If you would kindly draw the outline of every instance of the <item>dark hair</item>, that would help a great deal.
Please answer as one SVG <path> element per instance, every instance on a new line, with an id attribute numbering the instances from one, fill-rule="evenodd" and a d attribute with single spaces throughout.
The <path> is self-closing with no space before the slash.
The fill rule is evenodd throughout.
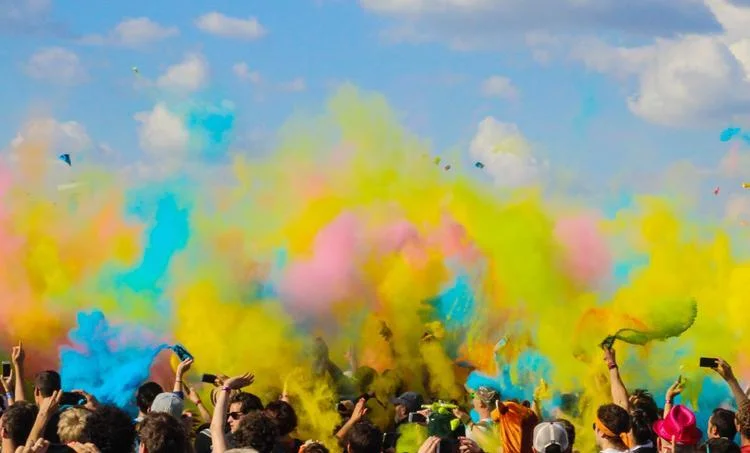
<path id="1" fill-rule="evenodd" d="M 99 449 L 101 453 L 131 453 L 135 444 L 136 434 L 135 428 L 129 415 L 117 407 L 109 405 L 100 405 L 92 414 L 88 419 L 84 432 L 84 436 L 86 440 L 92 443 Z"/>
<path id="2" fill-rule="evenodd" d="M 741 450 L 739 446 L 729 439 L 725 438 L 715 438 L 709 440 L 706 445 L 708 453 L 739 453 Z"/>
<path id="3" fill-rule="evenodd" d="M 572 446 L 574 445 L 576 436 L 575 426 L 569 421 L 565 419 L 557 419 L 553 422 L 560 424 L 565 430 L 568 438 L 569 450 L 572 450 Z"/>
<path id="4" fill-rule="evenodd" d="M 42 397 L 47 398 L 51 396 L 56 391 L 61 390 L 61 377 L 56 371 L 48 370 L 38 373 L 35 377 L 34 386 L 40 393 Z"/>
<path id="5" fill-rule="evenodd" d="M 262 412 L 255 411 L 248 414 L 241 419 L 237 430 L 234 434 L 234 440 L 237 448 L 252 448 L 258 451 L 258 453 L 272 453 L 278 436 L 278 430 L 273 420 L 267 415 Z"/>
<path id="6" fill-rule="evenodd" d="M 263 405 L 261 399 L 257 396 L 251 393 L 243 392 L 238 392 L 231 397 L 230 404 L 234 404 L 239 403 L 241 404 L 240 412 L 244 414 L 249 414 L 250 412 L 263 410 Z"/>
<path id="7" fill-rule="evenodd" d="M 560 445 L 556 444 L 551 444 L 545 448 L 543 452 L 539 452 L 542 453 L 563 453 L 563 450 L 562 450 Z"/>
<path id="8" fill-rule="evenodd" d="M 621 407 L 614 404 L 607 404 L 599 407 L 597 411 L 597 417 L 605 427 L 609 429 L 616 437 L 614 441 L 620 441 L 619 436 L 630 431 L 631 427 L 630 417 L 626 410 Z"/>
<path id="9" fill-rule="evenodd" d="M 719 437 L 733 440 L 737 433 L 737 428 L 735 422 L 735 414 L 733 411 L 721 408 L 717 408 L 713 412 L 710 419 L 711 424 L 716 427 Z"/>
<path id="10" fill-rule="evenodd" d="M 750 401 L 745 401 L 741 403 L 736 414 L 736 421 L 738 426 L 738 430 L 741 436 L 746 439 L 750 439 Z"/>
<path id="11" fill-rule="evenodd" d="M 631 407 L 633 410 L 637 409 L 643 411 L 648 419 L 653 421 L 652 423 L 659 419 L 661 413 L 652 394 L 646 390 L 642 389 L 635 389 L 631 397 Z"/>
<path id="12" fill-rule="evenodd" d="M 637 445 L 643 445 L 649 442 L 655 442 L 656 438 L 652 428 L 653 425 L 658 419 L 652 419 L 648 413 L 638 407 L 631 410 L 631 418 L 632 432 L 634 440 Z"/>
<path id="13" fill-rule="evenodd" d="M 380 453 L 382 449 L 383 439 L 383 433 L 374 425 L 368 421 L 360 421 L 352 427 L 347 436 L 347 445 L 350 453 Z"/>
<path id="14" fill-rule="evenodd" d="M 303 449 L 302 449 L 304 453 L 330 453 L 330 451 L 323 445 L 317 442 L 313 442 L 303 447 Z"/>
<path id="15" fill-rule="evenodd" d="M 2 417 L 2 425 L 7 435 L 16 447 L 24 446 L 35 422 L 37 416 L 38 410 L 37 406 L 26 402 L 20 401 L 10 406 L 4 413 Z"/>
<path id="16" fill-rule="evenodd" d="M 189 450 L 188 435 L 182 422 L 178 420 L 166 413 L 157 413 L 153 412 L 146 415 L 140 424 L 139 435 L 140 440 L 149 453 L 187 453 Z"/>
<path id="17" fill-rule="evenodd" d="M 146 382 L 139 387 L 136 394 L 136 402 L 137 406 L 142 413 L 148 413 L 153 402 L 157 395 L 163 393 L 163 389 L 157 382 Z"/>
<path id="18" fill-rule="evenodd" d="M 283 401 L 273 401 L 267 405 L 265 412 L 275 423 L 277 427 L 279 436 L 285 436 L 293 432 L 297 428 L 298 420 L 295 410 L 291 405 Z"/>

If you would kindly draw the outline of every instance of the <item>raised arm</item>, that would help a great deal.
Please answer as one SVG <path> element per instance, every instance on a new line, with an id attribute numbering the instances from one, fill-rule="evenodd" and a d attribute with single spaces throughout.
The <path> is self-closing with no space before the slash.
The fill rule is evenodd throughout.
<path id="1" fill-rule="evenodd" d="M 724 359 L 718 359 L 716 368 L 713 369 L 727 382 L 734 397 L 738 408 L 746 401 L 749 399 L 741 387 L 730 365 Z"/>
<path id="2" fill-rule="evenodd" d="M 226 380 L 221 388 L 216 400 L 216 403 L 210 427 L 210 431 L 212 440 L 212 453 L 225 453 L 227 448 L 224 430 L 227 416 L 227 411 L 229 403 L 229 395 L 232 390 L 239 390 L 253 383 L 255 378 L 252 374 L 246 373 L 247 374 Z"/>
<path id="3" fill-rule="evenodd" d="M 24 386 L 24 367 L 25 353 L 22 342 L 19 341 L 18 345 L 13 347 L 11 356 L 13 371 L 15 378 L 15 391 L 14 400 L 15 402 L 22 401 L 26 401 Z"/>
<path id="4" fill-rule="evenodd" d="M 684 383 L 680 375 L 675 383 L 671 385 L 666 394 L 664 410 L 663 411 L 663 418 L 666 418 L 670 412 L 674 404 L 674 400 L 676 396 L 680 395 L 684 387 Z"/>
<path id="5" fill-rule="evenodd" d="M 52 395 L 48 398 L 45 398 L 41 405 L 34 424 L 30 433 L 27 439 L 26 447 L 31 447 L 35 445 L 39 439 L 42 439 L 43 434 L 48 423 L 56 412 L 59 406 L 60 399 L 62 395 L 62 391 L 54 391 Z"/>
<path id="6" fill-rule="evenodd" d="M 616 354 L 614 348 L 603 348 L 604 352 L 604 359 L 609 369 L 610 383 L 611 392 L 613 403 L 621 407 L 627 411 L 629 411 L 629 397 L 627 389 L 621 377 L 616 359 Z"/>
<path id="7" fill-rule="evenodd" d="M 180 363 L 177 367 L 175 379 L 175 383 L 173 388 L 173 392 L 179 396 L 184 397 L 183 382 L 183 378 L 185 374 L 189 371 L 193 363 L 193 359 L 186 359 Z"/>
<path id="8" fill-rule="evenodd" d="M 212 415 L 202 402 L 202 401 L 199 395 L 195 390 L 195 389 L 183 383 L 183 387 L 186 391 L 188 398 L 195 404 L 198 409 L 200 413 L 201 418 L 204 423 L 210 423 L 212 420 Z"/>
<path id="9" fill-rule="evenodd" d="M 336 438 L 340 440 L 345 440 L 346 436 L 353 426 L 363 419 L 367 412 L 366 403 L 365 399 L 360 399 L 355 406 L 355 407 L 350 418 L 339 430 L 336 434 Z"/>

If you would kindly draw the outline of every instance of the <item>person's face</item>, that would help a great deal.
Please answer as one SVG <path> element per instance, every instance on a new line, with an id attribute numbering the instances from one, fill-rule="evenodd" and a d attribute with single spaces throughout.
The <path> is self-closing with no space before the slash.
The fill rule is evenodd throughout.
<path id="1" fill-rule="evenodd" d="M 601 449 L 603 448 L 603 438 L 600 432 L 596 426 L 595 424 L 593 428 L 594 429 L 595 439 L 597 447 Z"/>
<path id="2" fill-rule="evenodd" d="M 708 421 L 708 426 L 707 430 L 708 436 L 709 439 L 718 438 L 718 434 L 716 426 L 714 425 L 712 421 L 713 417 L 710 417 Z"/>
<path id="3" fill-rule="evenodd" d="M 232 403 L 229 408 L 229 412 L 228 416 L 227 421 L 230 427 L 230 430 L 233 434 L 237 430 L 240 420 L 244 414 L 241 411 L 241 403 Z"/>
<path id="4" fill-rule="evenodd" d="M 395 406 L 395 420 L 397 423 L 402 421 L 408 418 L 408 410 L 406 406 L 400 404 Z"/>

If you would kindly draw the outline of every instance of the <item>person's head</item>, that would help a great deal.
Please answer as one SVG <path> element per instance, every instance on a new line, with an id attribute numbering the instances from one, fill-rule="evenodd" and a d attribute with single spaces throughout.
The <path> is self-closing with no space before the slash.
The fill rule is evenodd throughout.
<path id="1" fill-rule="evenodd" d="M 733 440 L 737 433 L 737 427 L 735 421 L 735 414 L 733 411 L 721 408 L 717 408 L 713 412 L 708 422 L 707 434 L 709 439 L 722 438 Z"/>
<path id="2" fill-rule="evenodd" d="M 570 447 L 570 443 L 564 426 L 558 423 L 552 422 L 542 422 L 535 427 L 533 433 L 533 448 L 536 453 L 565 453 Z"/>
<path id="3" fill-rule="evenodd" d="M 737 430 L 741 437 L 743 442 L 750 442 L 750 401 L 744 401 L 739 407 L 737 412 L 735 416 L 735 422 Z"/>
<path id="4" fill-rule="evenodd" d="M 273 401 L 266 406 L 265 413 L 273 420 L 277 427 L 279 436 L 282 437 L 289 435 L 297 428 L 298 420 L 296 413 L 292 406 L 286 402 L 282 401 Z"/>
<path id="5" fill-rule="evenodd" d="M 138 433 L 140 438 L 139 453 L 187 453 L 189 450 L 189 444 L 188 435 L 182 422 L 167 413 L 159 412 L 150 412 L 143 420 L 140 424 Z"/>
<path id="6" fill-rule="evenodd" d="M 163 388 L 155 382 L 148 382 L 141 385 L 138 389 L 136 395 L 136 403 L 141 414 L 145 414 L 149 412 L 152 404 L 156 396 L 164 392 Z"/>
<path id="7" fill-rule="evenodd" d="M 58 424 L 57 431 L 61 443 L 66 444 L 74 442 L 85 442 L 84 431 L 88 419 L 91 415 L 91 411 L 82 407 L 74 407 L 68 409 L 61 413 Z"/>
<path id="8" fill-rule="evenodd" d="M 741 449 L 737 444 L 726 438 L 710 438 L 706 445 L 707 449 L 707 453 L 740 453 Z"/>
<path id="9" fill-rule="evenodd" d="M 300 453 L 330 453 L 328 449 L 322 444 L 318 442 L 314 441 L 307 441 L 300 449 Z"/>
<path id="10" fill-rule="evenodd" d="M 275 445 L 278 435 L 278 430 L 273 420 L 262 411 L 254 411 L 242 417 L 236 430 L 233 435 L 236 446 L 240 448 L 252 448 L 256 450 L 260 453 L 271 453 Z"/>
<path id="11" fill-rule="evenodd" d="M 659 419 L 661 413 L 652 394 L 646 390 L 642 389 L 636 389 L 630 397 L 629 399 L 631 410 L 631 416 L 634 410 L 640 410 L 645 414 L 645 418 L 652 421 L 652 423 Z"/>
<path id="12" fill-rule="evenodd" d="M 51 397 L 54 392 L 61 390 L 61 377 L 56 371 L 48 370 L 39 373 L 35 376 L 34 383 L 34 395 L 37 405 L 39 405 L 43 399 Z"/>
<path id="13" fill-rule="evenodd" d="M 636 445 L 644 445 L 655 442 L 656 439 L 652 428 L 654 423 L 658 420 L 658 417 L 652 418 L 651 414 L 640 408 L 633 408 L 631 411 L 631 427 L 634 441 Z"/>
<path id="14" fill-rule="evenodd" d="M 483 416 L 487 417 L 491 411 L 495 409 L 496 405 L 500 398 L 500 394 L 496 391 L 484 386 L 479 386 L 471 395 L 474 409 Z"/>
<path id="15" fill-rule="evenodd" d="M 25 444 L 34 424 L 38 411 L 37 406 L 24 402 L 17 402 L 6 410 L 0 419 L 0 434 L 3 440 L 12 442 L 14 448 Z"/>
<path id="16" fill-rule="evenodd" d="M 181 419 L 184 408 L 184 400 L 172 392 L 165 392 L 157 395 L 153 401 L 149 412 L 166 413 L 177 419 Z"/>
<path id="17" fill-rule="evenodd" d="M 663 420 L 656 421 L 653 426 L 653 430 L 657 438 L 657 448 L 661 451 L 665 452 L 672 449 L 670 444 L 674 441 L 676 453 L 690 451 L 694 451 L 702 437 L 702 433 L 696 424 L 695 414 L 689 409 L 682 405 L 675 405 L 665 417 Z"/>
<path id="18" fill-rule="evenodd" d="M 606 404 L 598 408 L 594 425 L 597 445 L 603 450 L 607 448 L 614 448 L 623 451 L 628 450 L 627 443 L 625 439 L 631 427 L 630 417 L 626 410 L 614 404 Z"/>
<path id="19" fill-rule="evenodd" d="M 136 435 L 135 427 L 131 418 L 126 412 L 114 406 L 106 405 L 100 405 L 88 418 L 84 431 L 84 436 L 88 442 L 92 443 L 99 449 L 101 453 L 132 453 L 134 447 Z"/>
<path id="20" fill-rule="evenodd" d="M 377 427 L 368 421 L 361 421 L 354 425 L 348 433 L 346 439 L 346 453 L 380 453 L 383 445 L 383 434 Z"/>
<path id="21" fill-rule="evenodd" d="M 238 392 L 231 396 L 227 422 L 230 427 L 231 432 L 233 433 L 237 430 L 240 421 L 242 417 L 252 412 L 263 410 L 263 404 L 259 397 L 253 394 L 244 392 Z"/>
<path id="22" fill-rule="evenodd" d="M 407 419 L 409 413 L 420 411 L 423 401 L 422 396 L 415 392 L 405 392 L 398 397 L 392 400 L 395 410 L 395 420 L 397 424 Z"/>
<path id="23" fill-rule="evenodd" d="M 569 421 L 565 419 L 558 419 L 553 421 L 561 425 L 565 430 L 567 435 L 568 441 L 569 446 L 567 452 L 563 453 L 568 453 L 572 452 L 574 443 L 575 443 L 576 435 L 575 426 Z"/>

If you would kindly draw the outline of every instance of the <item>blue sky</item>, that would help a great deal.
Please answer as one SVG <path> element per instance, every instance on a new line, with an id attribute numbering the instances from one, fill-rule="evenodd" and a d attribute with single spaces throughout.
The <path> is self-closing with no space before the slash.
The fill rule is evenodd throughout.
<path id="1" fill-rule="evenodd" d="M 120 154 L 137 155 L 146 152 L 136 113 L 150 111 L 167 96 L 158 79 L 192 55 L 206 71 L 198 86 L 186 88 L 191 97 L 212 101 L 231 100 L 235 105 L 237 141 L 251 141 L 270 134 L 296 111 L 318 111 L 337 85 L 345 81 L 385 95 L 412 131 L 430 140 L 437 151 L 456 147 L 481 156 L 484 151 L 470 147 L 482 120 L 492 116 L 498 123 L 516 126 L 497 134 L 518 134 L 540 160 L 575 170 L 582 180 L 604 181 L 622 174 L 625 167 L 638 174 L 661 174 L 678 160 L 687 159 L 714 172 L 728 145 L 718 142 L 719 133 L 730 124 L 742 125 L 750 110 L 750 31 L 750 7 L 728 0 L 632 0 L 626 9 L 617 1 L 531 0 L 329 0 L 108 2 L 47 0 L 0 0 L 0 58 L 3 68 L 0 100 L 0 150 L 13 140 L 28 121 L 38 117 L 52 118 L 54 126 L 71 122 L 90 140 L 80 147 L 88 153 L 100 152 L 102 144 Z M 200 18 L 213 13 L 215 23 L 200 25 Z M 518 163 L 498 162 L 499 174 Z M 133 20 L 137 22 L 118 34 L 115 27 Z"/>

